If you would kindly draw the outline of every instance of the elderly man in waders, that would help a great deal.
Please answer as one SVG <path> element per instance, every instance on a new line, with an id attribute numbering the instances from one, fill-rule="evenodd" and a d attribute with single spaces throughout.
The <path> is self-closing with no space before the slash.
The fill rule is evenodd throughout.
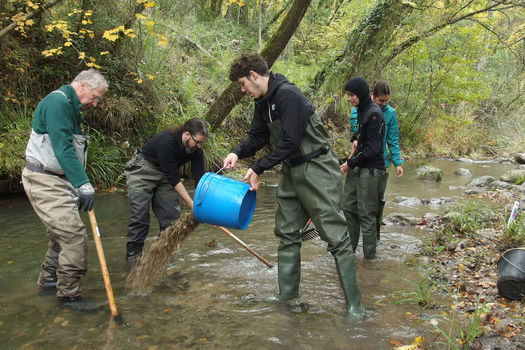
<path id="1" fill-rule="evenodd" d="M 328 136 L 318 115 L 314 114 L 314 108 L 297 87 L 292 84 L 282 75 L 269 72 L 267 64 L 262 57 L 254 53 L 245 53 L 234 61 L 230 68 L 230 80 L 238 82 L 243 93 L 250 95 L 255 101 L 255 111 L 247 139 L 234 148 L 224 160 L 224 167 L 232 170 L 238 159 L 252 156 L 270 140 L 273 150 L 255 162 L 246 173 L 243 180 L 249 182 L 252 190 L 257 190 L 259 182 L 259 175 L 264 171 L 282 162 L 282 178 L 278 186 L 277 195 L 278 208 L 275 219 L 275 235 L 280 241 L 278 249 L 278 277 L 279 291 L 278 300 L 281 305 L 289 305 L 298 297 L 299 291 L 301 264 L 300 248 L 302 243 L 300 231 L 310 217 L 318 230 L 322 239 L 328 243 L 328 250 L 334 257 L 339 278 L 345 297 L 347 305 L 346 315 L 349 320 L 361 320 L 364 314 L 360 292 L 357 284 L 355 263 L 350 239 L 344 217 L 340 207 L 340 200 L 342 191 L 341 178 L 337 160 L 329 147 Z"/>
<path id="2" fill-rule="evenodd" d="M 86 107 L 96 107 L 108 87 L 105 78 L 95 70 L 90 69 L 79 73 L 70 85 L 65 85 L 52 92 L 40 101 L 33 115 L 32 131 L 26 149 L 26 165 L 22 173 L 22 180 L 25 191 L 35 211 L 46 227 L 48 239 L 48 247 L 37 282 L 41 290 L 55 291 L 61 302 L 61 306 L 81 310 L 91 310 L 98 306 L 83 299 L 81 279 L 87 272 L 87 260 L 88 240 L 86 230 L 79 213 L 80 209 L 91 210 L 94 202 L 94 190 L 85 171 L 87 150 L 89 137 L 83 133 L 81 125 L 83 121 L 80 109 Z"/>

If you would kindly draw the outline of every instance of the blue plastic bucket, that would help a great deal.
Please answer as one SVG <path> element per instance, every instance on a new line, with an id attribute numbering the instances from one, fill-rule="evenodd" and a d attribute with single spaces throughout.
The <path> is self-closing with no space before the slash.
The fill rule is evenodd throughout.
<path id="1" fill-rule="evenodd" d="M 243 230 L 247 227 L 253 215 L 256 199 L 256 192 L 249 190 L 250 186 L 245 183 L 222 176 L 215 173 L 208 172 L 202 176 L 196 188 L 194 198 L 193 213 L 196 220 L 202 223 L 205 223 Z"/>

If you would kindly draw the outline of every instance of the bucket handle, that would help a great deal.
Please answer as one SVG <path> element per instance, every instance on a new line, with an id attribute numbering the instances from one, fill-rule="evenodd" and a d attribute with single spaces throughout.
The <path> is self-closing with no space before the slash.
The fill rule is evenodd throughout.
<path id="1" fill-rule="evenodd" d="M 226 168 L 224 167 L 221 168 L 211 176 L 210 176 L 205 184 L 203 184 L 203 186 L 196 201 L 197 201 L 197 206 L 199 206 L 202 202 L 203 199 L 207 192 L 208 192 L 210 183 L 213 177 Z"/>
<path id="2" fill-rule="evenodd" d="M 501 257 L 508 263 L 515 268 L 525 275 L 525 271 L 523 270 L 518 266 L 517 266 L 506 258 L 503 254 Z"/>

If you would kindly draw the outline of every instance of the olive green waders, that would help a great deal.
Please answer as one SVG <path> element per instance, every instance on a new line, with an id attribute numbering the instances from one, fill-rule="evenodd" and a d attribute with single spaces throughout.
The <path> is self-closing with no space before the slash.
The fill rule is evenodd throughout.
<path id="1" fill-rule="evenodd" d="M 357 248 L 361 229 L 363 237 L 363 250 L 365 259 L 374 259 L 376 252 L 378 230 L 377 226 L 379 209 L 379 190 L 382 184 L 384 170 L 368 168 L 360 168 L 356 167 L 347 171 L 347 176 L 344 189 L 344 201 L 343 208 L 351 239 L 353 251 Z"/>
<path id="2" fill-rule="evenodd" d="M 301 239 L 300 230 L 310 217 L 318 230 L 321 238 L 328 243 L 328 251 L 334 256 L 339 278 L 347 304 L 347 317 L 352 320 L 357 320 L 363 317 L 364 309 L 360 302 L 361 297 L 356 278 L 356 271 L 351 243 L 344 216 L 340 208 L 340 202 L 342 190 L 341 176 L 337 160 L 332 152 L 327 148 L 325 152 L 310 160 L 294 165 L 292 161 L 298 157 L 297 153 L 285 161 L 283 165 L 283 175 L 277 190 L 277 197 L 278 207 L 275 220 L 275 236 L 281 240 L 278 249 L 278 262 L 279 302 L 283 303 L 298 296 L 300 279 L 301 261 L 300 251 L 301 245 Z M 302 139 L 298 153 L 307 154 L 327 145 L 327 136 L 320 119 L 317 115 L 312 115 L 309 119 L 305 134 Z M 268 125 L 272 138 L 280 136 L 280 121 L 275 121 Z"/>
<path id="3" fill-rule="evenodd" d="M 57 281 L 57 297 L 63 297 L 73 296 L 81 292 L 81 279 L 87 272 L 87 262 L 88 242 L 87 233 L 78 211 L 78 196 L 70 182 L 58 176 L 38 173 L 24 168 L 22 175 L 22 180 L 25 191 L 34 209 L 46 228 L 48 240 L 48 246 L 37 283 L 40 286 L 45 286 L 48 282 Z"/>

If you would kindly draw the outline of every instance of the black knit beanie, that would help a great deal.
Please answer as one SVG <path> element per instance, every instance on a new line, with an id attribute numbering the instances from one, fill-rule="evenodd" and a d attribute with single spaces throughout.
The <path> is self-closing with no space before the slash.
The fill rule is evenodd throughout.
<path id="1" fill-rule="evenodd" d="M 345 86 L 345 90 L 351 92 L 356 95 L 359 99 L 359 105 L 363 105 L 367 103 L 371 99 L 370 92 L 368 84 L 364 78 L 360 77 L 353 77 L 347 82 Z"/>

